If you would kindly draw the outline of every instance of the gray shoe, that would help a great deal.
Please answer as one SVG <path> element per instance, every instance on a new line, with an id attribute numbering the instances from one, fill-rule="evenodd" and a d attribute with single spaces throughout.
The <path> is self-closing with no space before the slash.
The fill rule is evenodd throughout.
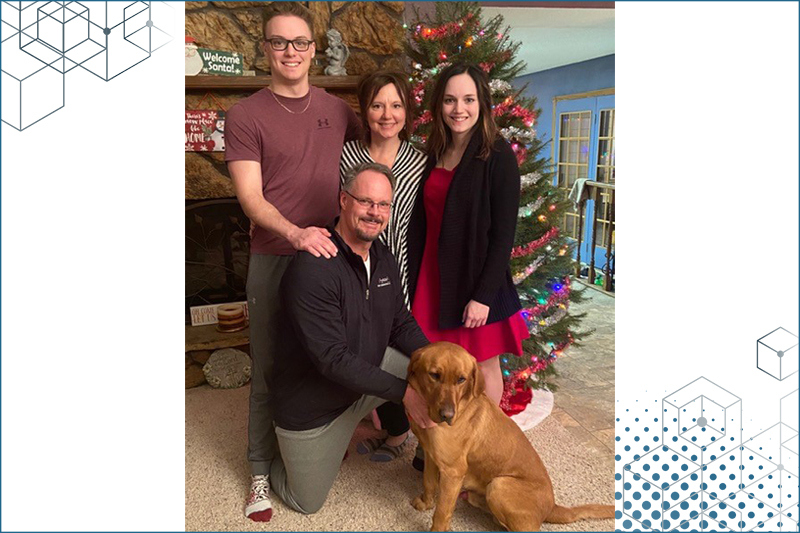
<path id="1" fill-rule="evenodd" d="M 409 441 L 409 436 L 407 435 L 405 440 L 397 446 L 390 446 L 385 441 L 370 455 L 370 461 L 377 462 L 389 462 L 399 457 L 402 453 Z"/>

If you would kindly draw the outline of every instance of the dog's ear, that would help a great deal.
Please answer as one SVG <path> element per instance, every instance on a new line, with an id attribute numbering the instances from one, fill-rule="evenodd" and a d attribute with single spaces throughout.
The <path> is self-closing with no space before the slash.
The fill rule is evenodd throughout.
<path id="1" fill-rule="evenodd" d="M 417 365 L 418 366 L 419 362 L 427 347 L 425 346 L 414 351 L 411 356 L 409 365 L 407 373 L 407 379 L 411 380 L 410 379 L 414 376 Z"/>
<path id="2" fill-rule="evenodd" d="M 485 385 L 484 378 L 482 372 L 478 366 L 477 361 L 473 359 L 473 365 L 471 375 L 471 388 L 472 396 L 476 398 L 483 394 L 485 390 Z"/>

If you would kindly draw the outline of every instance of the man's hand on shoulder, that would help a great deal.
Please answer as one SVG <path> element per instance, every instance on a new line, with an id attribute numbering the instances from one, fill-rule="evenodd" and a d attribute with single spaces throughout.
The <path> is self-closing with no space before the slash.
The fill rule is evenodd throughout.
<path id="1" fill-rule="evenodd" d="M 337 255 L 337 248 L 330 238 L 331 234 L 327 229 L 318 227 L 311 226 L 306 228 L 296 228 L 287 234 L 287 239 L 294 248 L 299 251 L 306 251 L 317 257 L 324 257 L 328 259 Z"/>

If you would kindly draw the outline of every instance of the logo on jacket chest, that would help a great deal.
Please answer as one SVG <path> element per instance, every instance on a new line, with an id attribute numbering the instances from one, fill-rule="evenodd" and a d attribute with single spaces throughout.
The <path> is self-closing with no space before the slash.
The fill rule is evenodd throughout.
<path id="1" fill-rule="evenodd" d="M 323 129 L 330 128 L 331 126 L 328 118 L 319 118 L 321 119 L 317 119 L 318 130 L 319 129 Z"/>
<path id="2" fill-rule="evenodd" d="M 389 277 L 381 277 L 380 279 L 379 277 L 377 284 L 377 288 L 380 288 L 391 285 L 391 282 Z"/>

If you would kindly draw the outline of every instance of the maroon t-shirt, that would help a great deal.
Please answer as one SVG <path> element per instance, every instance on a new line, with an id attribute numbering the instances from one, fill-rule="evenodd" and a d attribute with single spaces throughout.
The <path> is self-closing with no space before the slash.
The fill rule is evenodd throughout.
<path id="1" fill-rule="evenodd" d="M 225 128 L 225 161 L 247 160 L 259 162 L 261 166 L 263 195 L 285 218 L 300 228 L 329 225 L 338 213 L 339 163 L 344 141 L 358 138 L 360 127 L 359 120 L 351 108 L 342 100 L 312 86 L 308 94 L 301 98 L 288 98 L 272 94 L 268 87 L 235 104 L 227 113 Z M 293 255 L 295 251 L 288 241 L 260 227 L 256 227 L 251 242 L 251 253 L 278 255 Z M 283 105 L 297 113 L 293 115 L 276 102 L 275 95 Z"/>

